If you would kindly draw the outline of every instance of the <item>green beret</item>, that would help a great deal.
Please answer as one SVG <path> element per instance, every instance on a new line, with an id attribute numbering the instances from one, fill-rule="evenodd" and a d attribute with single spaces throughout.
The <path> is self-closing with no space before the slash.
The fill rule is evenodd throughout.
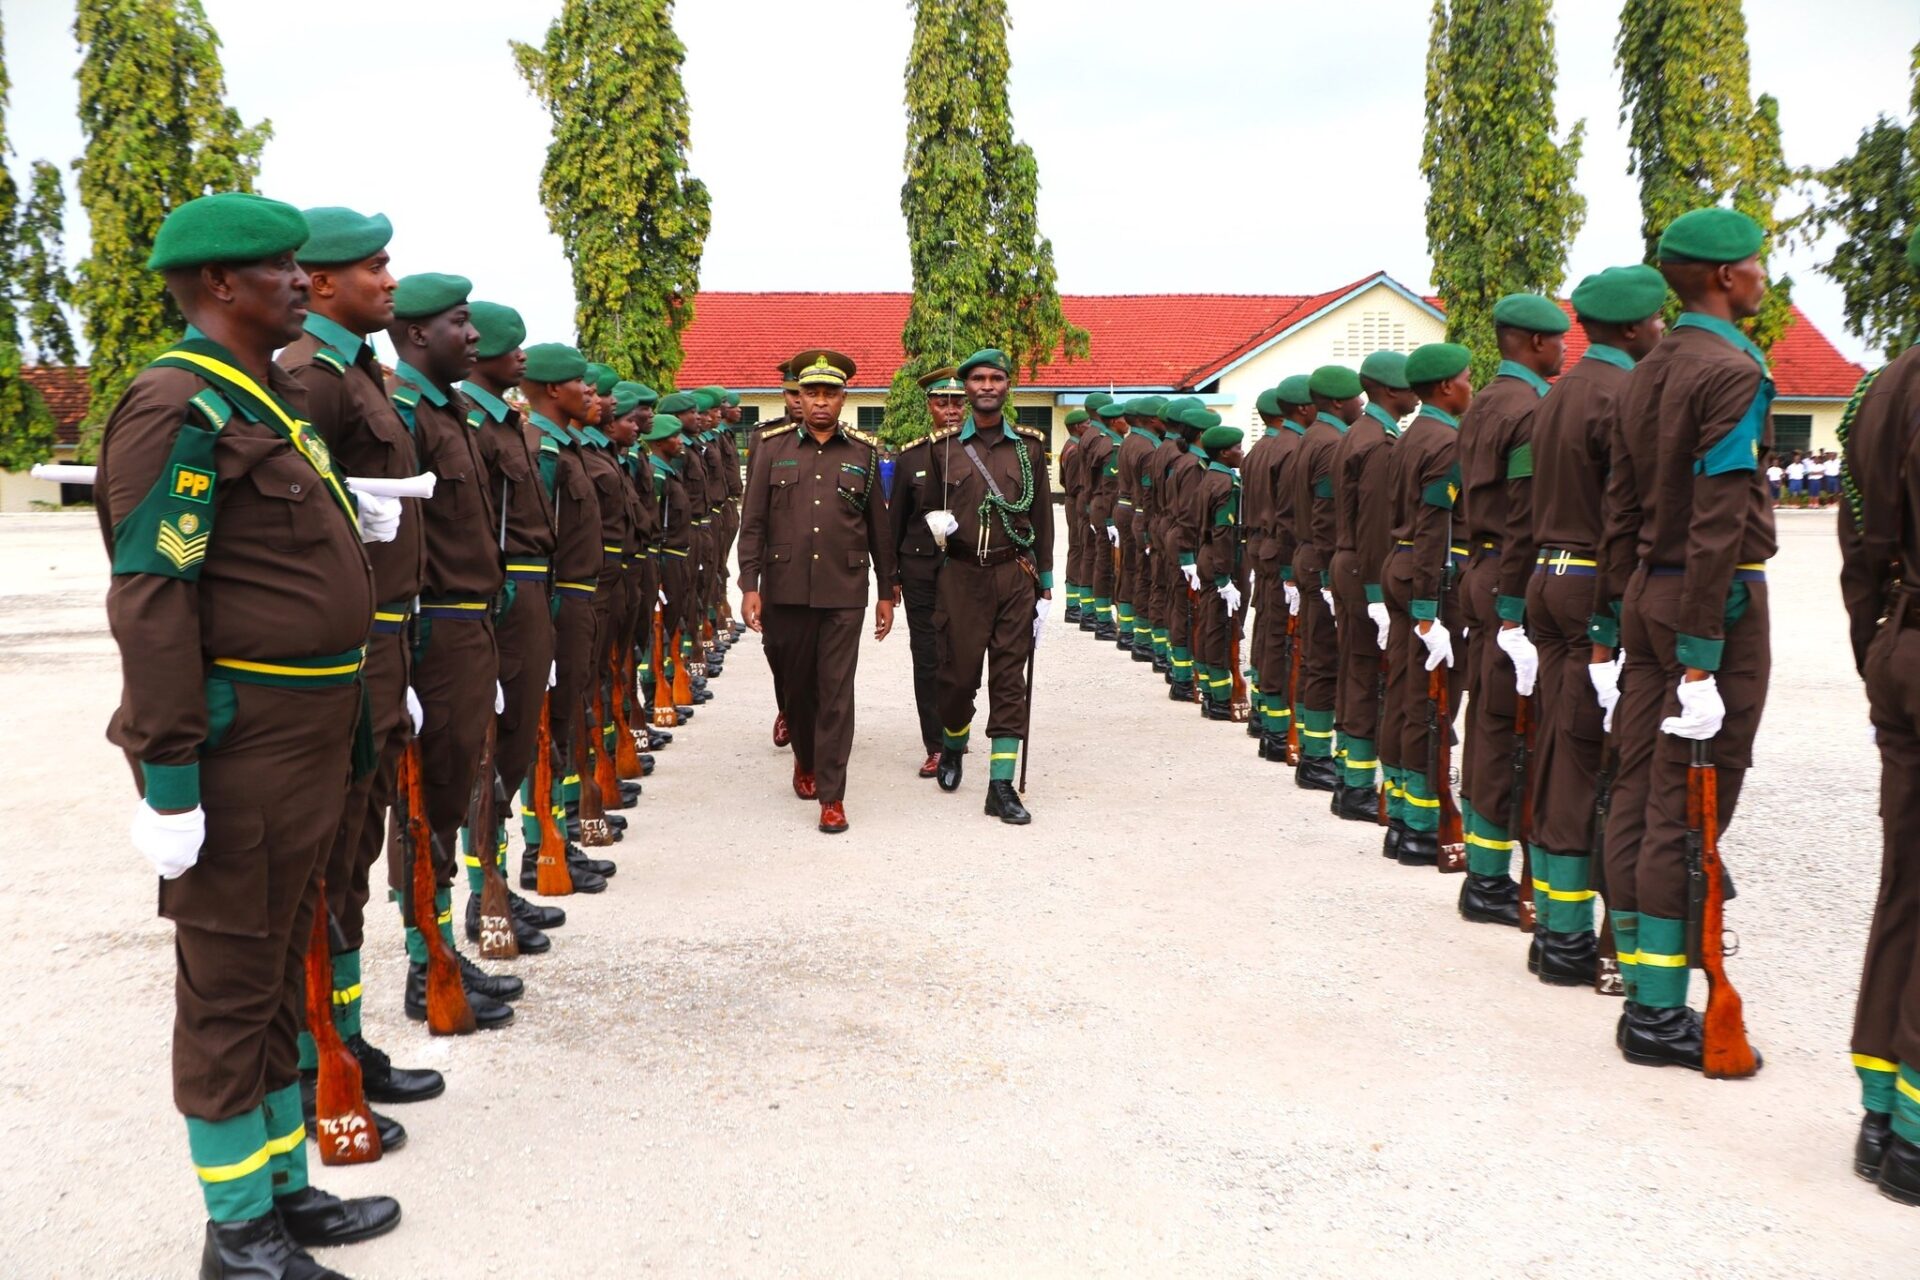
<path id="1" fill-rule="evenodd" d="M 399 319 L 413 319 L 436 315 L 467 302 L 472 283 L 464 277 L 439 273 L 418 273 L 401 278 L 394 292 L 394 316 Z"/>
<path id="2" fill-rule="evenodd" d="M 1089 393 L 1085 400 L 1086 410 L 1091 414 L 1097 411 L 1099 407 L 1114 402 L 1114 397 L 1108 393 L 1100 392 Z"/>
<path id="3" fill-rule="evenodd" d="M 561 343 L 542 343 L 525 348 L 524 354 L 526 362 L 524 376 L 528 381 L 549 384 L 566 382 L 585 377 L 587 362 L 576 348 Z"/>
<path id="4" fill-rule="evenodd" d="M 741 397 L 738 392 L 729 390 L 724 394 L 725 404 L 729 407 L 738 407 L 741 402 Z"/>
<path id="5" fill-rule="evenodd" d="M 1203 405 L 1189 405 L 1181 408 L 1177 420 L 1184 426 L 1197 432 L 1203 433 L 1219 426 L 1222 420 L 1217 413 L 1208 409 Z"/>
<path id="6" fill-rule="evenodd" d="M 677 391 L 662 397 L 656 405 L 657 412 L 662 415 L 677 415 L 681 413 L 695 410 L 699 407 L 692 393 Z"/>
<path id="7" fill-rule="evenodd" d="M 485 301 L 473 301 L 470 305 L 470 322 L 480 335 L 477 353 L 479 359 L 490 359 L 507 353 L 520 346 L 525 339 L 526 331 L 522 318 L 517 311 L 502 304 Z"/>
<path id="8" fill-rule="evenodd" d="M 727 403 L 728 392 L 724 386 L 717 385 L 709 385 L 698 390 L 704 392 L 713 402 L 713 407 L 717 408 Z"/>
<path id="9" fill-rule="evenodd" d="M 1910 265 L 1920 271 L 1920 226 L 1916 226 L 1907 243 L 1907 259 Z"/>
<path id="10" fill-rule="evenodd" d="M 589 362 L 583 376 L 597 395 L 608 395 L 621 380 L 616 371 L 603 363 Z"/>
<path id="11" fill-rule="evenodd" d="M 644 406 L 655 405 L 660 398 L 659 393 L 645 383 L 626 381 L 617 385 L 616 392 L 620 386 L 636 388 L 636 393 L 638 397 L 637 403 Z"/>
<path id="12" fill-rule="evenodd" d="M 716 395 L 713 388 L 703 387 L 691 390 L 687 393 L 694 403 L 694 407 L 702 412 L 710 411 L 718 407 L 723 402 L 720 396 Z"/>
<path id="13" fill-rule="evenodd" d="M 1167 399 L 1161 409 L 1162 417 L 1184 414 L 1186 410 L 1196 407 L 1205 407 L 1203 401 L 1197 397 L 1188 396 Z"/>
<path id="14" fill-rule="evenodd" d="M 1271 388 L 1260 392 L 1256 398 L 1255 408 L 1260 415 L 1276 417 L 1282 415 L 1283 411 L 1277 389 Z"/>
<path id="15" fill-rule="evenodd" d="M 1131 402 L 1133 407 L 1129 413 L 1147 417 L 1163 417 L 1168 401 L 1166 397 L 1150 395 L 1137 398 Z"/>
<path id="16" fill-rule="evenodd" d="M 972 369 L 980 367 L 989 367 L 1011 376 L 1010 362 L 1004 352 L 996 348 L 985 348 L 975 352 L 959 365 L 957 370 L 958 376 L 964 379 Z"/>
<path id="17" fill-rule="evenodd" d="M 1125 416 L 1128 411 L 1128 403 L 1110 400 L 1096 408 L 1095 414 L 1103 420 L 1112 420 Z"/>
<path id="18" fill-rule="evenodd" d="M 1662 310 L 1667 299 L 1667 285 L 1658 270 L 1643 263 L 1629 266 L 1614 267 L 1586 277 L 1572 291 L 1571 300 L 1576 314 L 1585 319 L 1611 324 L 1630 324 L 1645 320 Z"/>
<path id="19" fill-rule="evenodd" d="M 1224 425 L 1213 425 L 1204 430 L 1199 441 L 1200 447 L 1210 454 L 1232 448 L 1242 443 L 1245 434 L 1241 428 Z"/>
<path id="20" fill-rule="evenodd" d="M 655 442 L 669 438 L 680 433 L 683 428 L 678 418 L 667 413 L 659 413 L 641 439 L 647 442 Z"/>
<path id="21" fill-rule="evenodd" d="M 635 410 L 640 405 L 639 384 L 623 381 L 616 383 L 612 390 L 613 413 L 615 417 L 623 417 Z"/>
<path id="22" fill-rule="evenodd" d="M 1312 399 L 1309 375 L 1297 374 L 1283 379 L 1275 389 L 1278 400 L 1284 405 L 1292 405 L 1297 406 L 1310 404 Z"/>
<path id="23" fill-rule="evenodd" d="M 369 258 L 387 246 L 392 236 L 391 222 L 384 214 L 364 215 L 345 207 L 319 207 L 303 211 L 309 227 L 309 237 L 296 256 L 302 264 L 322 265 L 356 263 Z"/>
<path id="24" fill-rule="evenodd" d="M 258 262 L 301 247 L 310 232 L 304 216 L 295 206 L 249 193 L 229 192 L 195 198 L 175 208 L 162 222 L 146 265 L 149 270 L 162 271 L 219 262 Z"/>
<path id="25" fill-rule="evenodd" d="M 1370 353 L 1361 363 L 1359 373 L 1362 379 L 1367 379 L 1391 389 L 1406 390 L 1408 386 L 1405 370 L 1407 356 L 1403 353 L 1385 350 Z"/>
<path id="26" fill-rule="evenodd" d="M 1444 382 L 1456 376 L 1471 365 L 1473 355 L 1469 349 L 1458 344 L 1441 342 L 1426 344 L 1418 348 L 1408 356 L 1405 371 L 1409 385 L 1416 386 Z"/>
<path id="27" fill-rule="evenodd" d="M 1665 229 L 1658 242 L 1657 257 L 1662 262 L 1700 262 L 1718 264 L 1738 262 L 1757 254 L 1766 240 L 1764 231 L 1755 220 L 1735 210 L 1714 207 L 1694 210 L 1678 217 Z"/>
<path id="28" fill-rule="evenodd" d="M 1069 427 L 1088 421 L 1088 413 L 1083 409 L 1077 408 L 1069 411 L 1065 419 L 1065 425 Z"/>
<path id="29" fill-rule="evenodd" d="M 1540 295 L 1515 292 L 1500 299 L 1493 309 L 1492 317 L 1495 324 L 1541 334 L 1564 334 L 1571 326 L 1564 312 L 1557 303 Z"/>
<path id="30" fill-rule="evenodd" d="M 1315 369 L 1309 379 L 1309 390 L 1313 396 L 1336 400 L 1352 398 L 1361 394 L 1362 390 L 1358 375 L 1350 368 L 1342 365 L 1328 364 Z"/>

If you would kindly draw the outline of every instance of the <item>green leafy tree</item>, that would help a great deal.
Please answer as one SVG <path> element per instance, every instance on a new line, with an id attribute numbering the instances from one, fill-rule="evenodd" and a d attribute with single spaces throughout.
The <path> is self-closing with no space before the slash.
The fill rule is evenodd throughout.
<path id="1" fill-rule="evenodd" d="M 511 47 L 518 70 L 551 116 L 552 137 L 541 179 L 541 195 L 553 230 L 561 237 L 572 269 L 579 343 L 592 357 L 663 390 L 671 387 L 683 357 L 680 333 L 693 320 L 702 251 L 711 221 L 708 189 L 688 171 L 689 113 L 680 73 L 685 51 L 672 26 L 672 0 L 566 0 L 539 47 L 515 41 Z"/>
<path id="2" fill-rule="evenodd" d="M 20 471 L 49 456 L 54 442 L 53 423 L 42 398 L 21 377 L 22 356 L 17 335 L 18 315 L 15 299 L 15 281 L 11 276 L 17 250 L 18 189 L 3 160 L 12 150 L 6 134 L 5 116 L 11 85 L 4 61 L 4 48 L 0 47 L 0 266 L 10 277 L 0 282 L 0 470 Z M 4 43 L 4 33 L 0 31 L 0 46 Z"/>
<path id="3" fill-rule="evenodd" d="M 75 294 L 89 348 L 91 406 L 81 452 L 90 457 L 103 422 L 126 384 L 184 325 L 158 277 L 144 266 L 160 224 L 173 208 L 205 193 L 252 189 L 262 147 L 272 134 L 269 123 L 247 126 L 226 102 L 218 38 L 198 0 L 80 0 L 74 31 L 84 55 L 79 76 L 79 115 L 87 146 L 78 166 L 80 199 L 90 224 L 91 254 L 80 266 Z"/>
<path id="4" fill-rule="evenodd" d="M 1521 291 L 1557 292 L 1564 280 L 1567 249 L 1585 216 L 1585 201 L 1573 187 L 1584 136 L 1584 120 L 1573 125 L 1564 142 L 1556 142 L 1554 33 L 1548 0 L 1434 0 L 1426 74 L 1426 125 L 1421 164 L 1429 189 L 1426 224 L 1435 288 L 1447 306 L 1448 338 L 1472 348 L 1476 382 L 1490 377 L 1499 360 L 1492 321 L 1493 305 L 1505 294 Z"/>
<path id="5" fill-rule="evenodd" d="M 1087 355 L 1088 334 L 1067 322 L 1059 300 L 1051 243 L 1038 231 L 1038 165 L 1030 147 L 1014 138 L 1007 89 L 1009 65 L 1006 0 L 915 0 L 915 26 L 905 77 L 908 124 L 902 206 L 907 225 L 914 294 L 901 340 L 909 361 L 895 375 L 887 403 L 885 437 L 894 444 L 915 438 L 930 427 L 916 379 L 921 374 L 988 344 L 1006 351 L 1017 372 L 1030 377 L 1059 351 L 1074 359 Z"/>
<path id="6" fill-rule="evenodd" d="M 20 219 L 18 235 L 18 292 L 26 308 L 28 328 L 37 363 L 76 364 L 77 355 L 66 311 L 73 301 L 73 284 L 65 269 L 64 228 L 65 195 L 59 170 L 49 162 L 37 159 L 32 166 L 31 197 Z"/>
<path id="7" fill-rule="evenodd" d="M 1824 190 L 1803 221 L 1809 240 L 1836 229 L 1844 235 L 1830 259 L 1817 268 L 1841 286 L 1846 329 L 1882 350 L 1889 359 L 1920 338 L 1920 285 L 1905 257 L 1905 242 L 1920 223 L 1920 44 L 1913 49 L 1909 120 L 1903 125 L 1883 114 L 1862 132 L 1853 153 L 1811 176 Z"/>
<path id="8" fill-rule="evenodd" d="M 1622 88 L 1621 122 L 1628 124 L 1629 170 L 1640 178 L 1643 235 L 1648 262 L 1654 260 L 1659 235 L 1678 215 L 1707 205 L 1730 204 L 1760 221 L 1771 243 L 1782 224 L 1775 214 L 1776 203 L 1793 176 L 1782 158 L 1777 102 L 1765 94 L 1756 102 L 1750 96 L 1746 25 L 1739 0 L 1625 0 L 1614 51 Z M 1784 329 L 1791 313 L 1791 279 L 1776 279 L 1760 316 L 1747 327 L 1755 342 L 1766 350 Z"/>

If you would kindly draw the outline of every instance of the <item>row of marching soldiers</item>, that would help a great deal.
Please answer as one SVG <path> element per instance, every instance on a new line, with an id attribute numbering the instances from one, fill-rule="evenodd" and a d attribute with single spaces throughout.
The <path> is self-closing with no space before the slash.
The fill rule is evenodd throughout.
<path id="1" fill-rule="evenodd" d="M 1765 357 L 1740 328 L 1766 297 L 1762 229 L 1737 211 L 1705 208 L 1677 219 L 1659 240 L 1658 266 L 1619 266 L 1582 280 L 1570 300 L 1589 343 L 1581 359 L 1563 369 L 1568 312 L 1545 296 L 1512 294 L 1493 311 L 1499 365 L 1476 393 L 1468 349 L 1443 342 L 1292 377 L 1257 398 L 1262 433 L 1249 449 L 1196 398 L 1092 396 L 1061 462 L 1070 531 L 1069 619 L 1162 674 L 1173 702 L 1196 702 L 1210 720 L 1245 719 L 1263 760 L 1293 764 L 1299 788 L 1328 792 L 1335 817 L 1385 826 L 1381 853 L 1403 865 L 1464 873 L 1456 902 L 1465 919 L 1528 932 L 1524 965 L 1543 982 L 1626 997 L 1614 1041 L 1627 1060 L 1740 1078 L 1760 1068 L 1723 967 L 1721 910 L 1733 887 L 1719 863 L 1718 836 L 1732 820 L 1765 699 L 1769 669 L 1767 562 L 1776 550 L 1772 505 L 1758 460 L 1768 440 L 1774 384 Z M 1898 920 L 1875 928 L 1883 978 L 1861 1014 L 1876 1027 L 1855 1048 L 1868 1096 L 1856 1167 L 1899 1199 L 1920 1195 L 1919 1120 L 1888 1149 L 1895 1100 L 1920 1117 L 1920 1094 L 1889 1044 L 1920 933 L 1908 891 Z M 1709 977 L 1705 1016 L 1688 1006 L 1690 969 Z M 1258 608 L 1244 669 L 1238 659 L 1248 589 Z M 1459 801 L 1453 797 L 1455 722 L 1460 721 Z"/>
<path id="2" fill-rule="evenodd" d="M 449 274 L 392 275 L 387 218 L 230 193 L 190 201 L 167 216 L 150 256 L 188 325 L 116 403 L 103 436 L 95 492 L 113 575 L 106 608 L 122 656 L 123 694 L 108 736 L 128 754 L 141 789 L 131 839 L 161 875 L 160 910 L 177 932 L 173 1085 L 207 1212 L 201 1276 L 334 1277 L 305 1250 L 363 1240 L 394 1228 L 401 1209 L 391 1197 L 338 1198 L 309 1184 L 306 1142 L 329 1164 L 372 1161 L 406 1141 L 405 1129 L 368 1106 L 424 1102 L 446 1089 L 439 1072 L 399 1067 L 365 1035 L 360 955 L 379 851 L 406 927 L 405 1015 L 442 1035 L 510 1025 L 525 983 L 463 954 L 459 934 L 486 960 L 545 953 L 566 912 L 544 899 L 605 891 L 617 865 L 601 855 L 619 839 L 656 752 L 700 701 L 738 631 L 725 606 L 728 550 L 738 528 L 737 398 L 716 387 L 661 396 L 562 343 L 531 344 L 511 307 L 472 299 L 468 280 Z M 471 893 L 458 929 L 452 891 L 462 863 Z M 384 332 L 395 353 L 391 373 L 378 362 L 369 338 Z"/>

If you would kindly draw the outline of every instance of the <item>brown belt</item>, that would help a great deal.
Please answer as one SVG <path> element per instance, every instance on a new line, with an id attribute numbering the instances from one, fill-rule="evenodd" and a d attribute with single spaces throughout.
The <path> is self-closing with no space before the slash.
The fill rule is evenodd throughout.
<path id="1" fill-rule="evenodd" d="M 1014 561 L 1022 555 L 1021 549 L 1009 546 L 1003 546 L 968 555 L 958 555 L 948 552 L 948 563 L 961 564 L 973 567 L 993 567 Z"/>

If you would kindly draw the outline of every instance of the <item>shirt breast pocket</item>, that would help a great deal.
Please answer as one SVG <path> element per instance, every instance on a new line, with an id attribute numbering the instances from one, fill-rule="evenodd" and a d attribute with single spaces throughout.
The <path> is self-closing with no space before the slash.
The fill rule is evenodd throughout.
<path id="1" fill-rule="evenodd" d="M 836 488 L 843 497 L 859 504 L 864 498 L 867 488 L 868 476 L 865 470 L 852 464 L 843 464 L 836 471 Z"/>
<path id="2" fill-rule="evenodd" d="M 329 533 L 326 521 L 336 516 L 325 508 L 333 499 L 320 491 L 325 482 L 313 468 L 289 449 L 266 459 L 252 469 L 249 478 L 258 500 L 262 540 L 275 552 L 294 553 L 309 550 L 323 542 Z"/>
<path id="3" fill-rule="evenodd" d="M 769 480 L 769 505 L 776 509 L 782 509 L 792 505 L 793 499 L 797 484 L 797 468 L 776 466 L 772 471 Z"/>

